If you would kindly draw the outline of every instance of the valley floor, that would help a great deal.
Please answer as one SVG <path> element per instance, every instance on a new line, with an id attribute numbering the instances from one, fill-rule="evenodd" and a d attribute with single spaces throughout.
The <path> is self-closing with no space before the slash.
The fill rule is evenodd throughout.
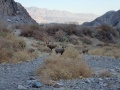
<path id="1" fill-rule="evenodd" d="M 30 82 L 32 82 L 30 78 L 33 78 L 34 80 L 34 72 L 37 67 L 42 63 L 45 57 L 47 57 L 47 55 L 45 54 L 40 57 L 29 62 L 24 62 L 16 64 L 0 64 L 0 90 L 18 90 L 18 86 L 21 85 L 27 89 L 22 89 L 25 90 L 120 90 L 120 59 L 117 59 L 108 57 L 100 56 L 84 55 L 84 58 L 85 60 L 92 69 L 93 69 L 95 76 L 88 78 L 77 79 L 71 80 L 61 80 L 57 82 L 63 85 L 62 86 L 58 88 L 56 88 L 52 86 L 43 85 L 42 87 L 38 88 L 32 88 Z M 108 76 L 110 77 L 105 77 L 105 75 Z"/>

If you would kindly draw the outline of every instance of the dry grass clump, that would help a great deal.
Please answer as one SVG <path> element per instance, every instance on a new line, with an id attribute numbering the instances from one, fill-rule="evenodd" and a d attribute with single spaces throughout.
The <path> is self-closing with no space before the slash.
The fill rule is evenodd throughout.
<path id="1" fill-rule="evenodd" d="M 101 41 L 109 43 L 115 43 L 115 40 L 113 40 L 119 38 L 119 32 L 117 30 L 110 26 L 106 25 L 102 25 L 97 27 L 96 26 L 96 30 L 97 32 L 95 36 L 97 38 Z"/>
<path id="2" fill-rule="evenodd" d="M 95 55 L 108 56 L 115 57 L 116 58 L 120 58 L 120 49 L 116 47 L 104 46 L 105 47 L 100 47 L 93 49 L 87 52 L 90 54 Z"/>
<path id="3" fill-rule="evenodd" d="M 69 35 L 72 35 L 76 29 L 76 24 L 53 24 L 55 25 L 50 25 L 46 27 L 46 30 L 49 35 L 55 35 L 56 32 L 60 30 L 62 30 Z"/>
<path id="4" fill-rule="evenodd" d="M 103 42 L 96 45 L 97 46 L 102 47 L 107 46 L 119 48 L 120 47 L 116 44 L 106 43 Z"/>
<path id="5" fill-rule="evenodd" d="M 51 54 L 50 56 L 46 58 L 43 64 L 37 69 L 36 73 L 39 77 L 40 79 L 43 83 L 47 83 L 51 80 L 69 79 L 71 79 L 80 78 L 81 76 L 84 77 L 88 77 L 92 75 L 92 71 L 88 66 L 84 60 L 81 59 L 83 58 L 78 57 L 78 53 L 77 51 L 72 49 L 73 51 L 71 51 L 77 53 L 72 56 L 69 55 L 71 54 L 65 54 L 71 52 L 69 49 L 71 49 L 70 47 L 64 54 L 65 55 L 54 54 L 56 53 Z"/>
<path id="6" fill-rule="evenodd" d="M 32 59 L 27 51 L 17 51 L 19 52 L 15 52 L 14 55 L 12 62 L 16 63 L 20 62 L 27 61 L 31 59 Z"/>
<path id="7" fill-rule="evenodd" d="M 65 47 L 65 52 L 63 54 L 64 57 L 67 58 L 78 58 L 80 55 L 79 51 L 76 49 L 72 47 L 67 47 L 66 49 Z"/>
<path id="8" fill-rule="evenodd" d="M 76 24 L 65 24 L 65 26 L 64 24 L 62 28 L 64 32 L 65 31 L 68 35 L 73 35 L 77 28 L 76 29 Z"/>
<path id="9" fill-rule="evenodd" d="M 80 39 L 81 42 L 82 40 L 82 43 L 90 45 L 92 44 L 92 40 L 91 42 L 90 37 L 83 37 L 78 39 Z"/>
<path id="10" fill-rule="evenodd" d="M 38 51 L 39 50 L 42 52 L 47 52 L 47 53 L 51 52 L 50 48 L 46 47 L 48 46 L 42 46 L 42 45 L 38 47 Z"/>
<path id="11" fill-rule="evenodd" d="M 40 67 L 39 68 L 37 71 L 37 75 L 42 76 L 42 78 L 45 77 L 43 78 L 48 78 L 54 80 L 64 79 L 68 79 L 79 78 L 81 76 L 85 77 L 89 77 L 91 75 L 91 71 L 89 67 L 87 65 L 83 60 L 77 58 L 75 59 L 69 58 L 65 58 L 58 55 L 54 56 L 56 55 L 52 56 L 51 56 L 47 58 L 46 59 L 43 65 Z"/>
<path id="12" fill-rule="evenodd" d="M 37 51 L 38 49 L 41 53 L 42 52 L 50 53 L 51 51 L 52 50 L 48 47 L 47 46 L 46 42 L 41 42 L 37 43 L 34 45 L 35 44 L 31 45 L 37 48 Z"/>
<path id="13" fill-rule="evenodd" d="M 74 33 L 76 35 L 82 37 L 84 36 L 93 37 L 94 28 L 85 26 L 81 26 L 83 27 L 77 27 L 79 28 L 75 30 Z"/>
<path id="14" fill-rule="evenodd" d="M 26 43 L 20 38 L 15 36 L 11 33 L 10 34 L 9 30 L 5 29 L 1 29 L 0 32 L 0 63 L 16 62 L 26 61 L 36 56 L 34 55 L 36 54 L 29 53 L 26 47 Z"/>
<path id="15" fill-rule="evenodd" d="M 0 49 L 0 63 L 6 62 L 10 62 L 9 61 L 13 56 L 13 52 L 10 50 L 8 50 L 4 48 L 2 49 Z"/>
<path id="16" fill-rule="evenodd" d="M 108 70 L 102 70 L 99 74 L 100 77 L 108 77 L 112 76 L 112 72 L 111 74 Z"/>
<path id="17" fill-rule="evenodd" d="M 70 43 L 75 44 L 73 45 L 78 45 L 79 44 L 79 40 L 78 36 L 74 35 L 71 35 L 70 38 Z"/>
<path id="18" fill-rule="evenodd" d="M 56 32 L 55 33 L 55 37 L 57 41 L 59 41 L 63 38 L 61 37 L 65 37 L 66 33 L 64 31 L 60 30 Z"/>
<path id="19" fill-rule="evenodd" d="M 36 39 L 44 41 L 47 39 L 47 36 L 44 30 L 44 28 L 38 25 L 22 25 L 18 27 L 21 29 L 21 36 L 30 37 L 34 37 Z"/>

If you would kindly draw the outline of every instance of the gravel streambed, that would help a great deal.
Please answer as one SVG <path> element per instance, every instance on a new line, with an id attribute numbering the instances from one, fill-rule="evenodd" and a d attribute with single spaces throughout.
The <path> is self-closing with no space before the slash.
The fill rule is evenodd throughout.
<path id="1" fill-rule="evenodd" d="M 31 77 L 34 78 L 33 73 L 38 66 L 42 63 L 44 59 L 47 55 L 44 55 L 30 62 L 25 62 L 17 64 L 0 64 L 0 90 L 20 90 L 20 88 L 18 88 L 18 85 L 23 85 L 22 90 L 120 90 L 120 59 L 111 58 L 111 57 L 98 56 L 88 55 L 84 55 L 84 57 L 83 57 L 88 64 L 93 70 L 96 75 L 96 76 L 88 78 L 79 79 L 69 80 L 62 80 L 58 81 L 58 85 L 54 87 L 54 86 L 43 85 L 39 88 L 34 88 L 28 85 L 28 82 Z M 110 72 L 112 75 L 109 77 L 102 77 L 98 75 L 102 70 L 106 70 Z M 34 82 L 34 79 L 33 80 Z"/>

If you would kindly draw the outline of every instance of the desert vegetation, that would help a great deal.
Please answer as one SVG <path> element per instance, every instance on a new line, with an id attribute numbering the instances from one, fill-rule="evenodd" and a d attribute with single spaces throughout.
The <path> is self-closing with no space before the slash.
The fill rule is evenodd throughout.
<path id="1" fill-rule="evenodd" d="M 27 46 L 25 42 L 21 38 L 14 35 L 10 32 L 10 30 L 5 27 L 0 27 L 0 63 L 15 62 L 15 63 L 23 61 L 27 61 L 30 60 L 35 57 L 35 54 L 31 53 L 28 52 Z M 0 26 L 2 26 L 1 24 Z"/>
<path id="2" fill-rule="evenodd" d="M 52 43 L 56 43 L 55 42 L 64 44 L 65 43 L 69 44 L 70 43 L 75 47 L 81 52 L 84 53 L 88 53 L 88 50 L 90 50 L 89 53 L 90 54 L 94 55 L 93 51 L 97 51 L 95 50 L 101 48 L 108 54 L 103 53 L 101 55 L 100 52 L 99 50 L 98 55 L 100 55 L 119 57 L 119 55 L 117 54 L 112 54 L 111 56 L 110 51 L 111 53 L 113 49 L 110 49 L 108 53 L 108 50 L 107 53 L 105 47 L 99 47 L 101 43 L 105 43 L 108 44 L 108 47 L 113 48 L 109 45 L 112 44 L 119 44 L 119 40 L 120 36 L 119 31 L 118 29 L 107 25 L 101 25 L 96 27 L 80 26 L 76 24 L 48 24 L 44 25 L 21 25 L 16 27 L 20 29 L 21 29 L 22 33 L 21 32 L 21 36 L 30 37 L 32 37 L 45 43 L 47 41 Z M 42 45 L 37 45 L 39 51 L 40 50 L 42 52 L 51 52 L 51 50 L 56 48 L 56 45 L 51 45 L 46 44 Z M 116 47 L 116 51 L 117 49 L 119 47 Z M 95 40 L 97 41 L 93 41 L 93 39 Z M 117 53 L 115 50 L 114 51 Z M 96 43 L 97 42 L 99 43 Z"/>
<path id="3" fill-rule="evenodd" d="M 83 59 L 79 52 L 74 48 L 73 47 L 70 47 L 66 48 L 64 53 L 62 54 L 64 55 L 56 54 L 55 51 L 49 56 L 46 58 L 44 62 L 36 71 L 37 76 L 39 76 L 39 78 L 43 83 L 47 83 L 51 80 L 69 79 L 71 79 L 83 77 L 88 77 L 92 75 L 92 71 L 87 64 Z"/>
<path id="4" fill-rule="evenodd" d="M 115 39 L 120 37 L 119 32 L 114 28 L 110 26 L 106 25 L 103 25 L 96 27 L 97 31 L 97 34 L 94 36 L 96 37 L 100 40 L 104 42 L 111 43 L 115 43 Z"/>
<path id="5" fill-rule="evenodd" d="M 44 28 L 40 26 L 35 24 L 36 25 L 21 25 L 17 27 L 20 29 L 21 29 L 21 36 L 28 37 L 34 37 L 36 39 L 44 41 L 47 39 L 46 33 L 44 32 Z"/>
<path id="6" fill-rule="evenodd" d="M 119 47 L 113 47 L 110 43 L 112 43 L 113 46 L 114 44 L 114 43 L 118 46 L 116 40 L 120 37 L 119 32 L 120 31 L 116 28 L 111 27 L 106 25 L 102 25 L 97 27 L 96 28 L 92 27 L 81 26 L 73 24 L 59 24 L 41 25 L 43 26 L 39 25 L 35 24 L 36 25 L 29 25 L 25 24 L 27 25 L 17 25 L 13 28 L 18 29 L 22 30 L 21 31 L 21 35 L 19 36 L 29 37 L 27 38 L 32 37 L 39 41 L 44 43 L 44 45 L 38 44 L 37 43 L 35 47 L 41 52 L 46 52 L 50 53 L 52 50 L 56 48 L 56 53 L 60 53 L 64 55 L 64 49 L 56 47 L 61 43 L 62 44 L 67 43 L 66 46 L 71 43 L 73 46 L 74 47 L 78 49 L 80 53 L 88 53 L 94 55 L 112 56 L 113 57 L 119 58 Z M 0 36 L 1 45 L 0 43 L 1 51 L 1 58 L 4 58 L 0 60 L 2 62 L 5 60 L 22 61 L 21 56 L 19 60 L 19 55 L 22 55 L 25 60 L 30 59 L 32 58 L 30 57 L 35 55 L 29 55 L 33 53 L 26 49 L 26 43 L 20 38 L 14 35 L 6 28 L 4 28 L 4 25 L 1 25 Z M 96 44 L 96 46 L 93 46 L 94 43 L 93 38 L 97 38 L 95 39 L 100 42 L 104 42 L 108 45 L 107 46 L 103 45 L 100 43 Z M 47 44 L 46 41 L 49 42 L 53 43 L 51 44 Z M 53 45 L 52 44 L 57 42 L 57 44 Z"/>
<path id="7" fill-rule="evenodd" d="M 89 54 L 94 55 L 107 56 L 118 58 L 120 58 L 120 49 L 118 47 L 110 46 L 101 46 L 103 47 L 99 47 L 89 50 L 88 52 Z"/>

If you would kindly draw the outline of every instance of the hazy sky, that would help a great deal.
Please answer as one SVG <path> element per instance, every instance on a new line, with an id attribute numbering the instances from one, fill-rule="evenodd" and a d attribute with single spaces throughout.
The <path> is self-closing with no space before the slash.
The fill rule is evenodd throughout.
<path id="1" fill-rule="evenodd" d="M 58 10 L 67 11 L 75 13 L 92 13 L 96 14 L 101 15 L 108 11 L 113 10 L 119 10 L 120 8 L 120 0 L 15 0 L 16 2 L 20 2 L 23 6 L 28 7 L 32 6 L 36 7 L 45 8 L 52 10 Z"/>

